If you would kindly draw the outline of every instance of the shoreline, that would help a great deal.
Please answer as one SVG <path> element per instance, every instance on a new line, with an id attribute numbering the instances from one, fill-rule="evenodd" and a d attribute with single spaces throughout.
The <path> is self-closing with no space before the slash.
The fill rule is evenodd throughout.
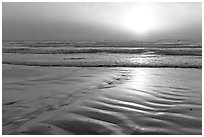
<path id="1" fill-rule="evenodd" d="M 59 67 L 72 68 L 76 68 L 74 67 L 79 68 L 175 68 L 192 69 L 202 69 L 202 66 L 188 67 L 190 66 L 169 66 L 163 65 L 165 66 L 159 66 L 143 65 L 95 65 L 95 66 L 93 65 L 89 65 L 85 66 L 87 65 L 82 66 L 66 64 L 54 64 L 56 65 L 50 64 L 42 64 L 38 63 L 34 64 L 36 63 L 29 64 L 25 63 L 26 64 L 15 62 L 16 63 L 4 62 L 3 60 L 2 64 L 4 65 L 23 66 L 28 66 L 45 67 Z"/>

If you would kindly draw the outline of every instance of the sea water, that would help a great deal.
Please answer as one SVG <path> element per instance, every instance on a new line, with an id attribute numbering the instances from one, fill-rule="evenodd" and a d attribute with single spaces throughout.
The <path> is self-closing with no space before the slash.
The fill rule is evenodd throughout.
<path id="1" fill-rule="evenodd" d="M 159 41 L 7 41 L 3 42 L 3 64 L 25 65 L 32 66 L 50 66 L 73 67 L 168 67 L 191 68 L 202 68 L 202 46 L 201 41 L 197 40 L 161 40 Z"/>

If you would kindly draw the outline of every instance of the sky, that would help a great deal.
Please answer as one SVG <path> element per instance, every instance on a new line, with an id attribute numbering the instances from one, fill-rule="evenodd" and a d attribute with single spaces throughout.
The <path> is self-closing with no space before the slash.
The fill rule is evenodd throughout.
<path id="1" fill-rule="evenodd" d="M 77 2 L 76 3 L 70 2 L 65 3 L 47 2 L 44 3 L 40 2 L 17 3 L 13 2 L 3 2 L 2 15 L 2 40 L 133 40 L 156 39 L 202 39 L 202 3 L 195 3 L 191 2 L 187 3 L 180 3 L 176 2 L 166 3 L 118 3 L 109 3 Z"/>

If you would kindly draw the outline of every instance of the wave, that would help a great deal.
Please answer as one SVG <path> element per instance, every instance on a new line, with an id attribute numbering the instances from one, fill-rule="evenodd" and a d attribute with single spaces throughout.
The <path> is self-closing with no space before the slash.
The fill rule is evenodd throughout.
<path id="1" fill-rule="evenodd" d="M 202 42 L 198 40 L 171 40 L 153 41 L 65 41 L 61 40 L 63 41 L 17 41 L 7 42 L 3 42 L 3 46 L 22 47 L 64 47 L 93 47 L 91 48 L 100 47 L 117 47 L 136 48 L 202 48 Z"/>
<path id="2" fill-rule="evenodd" d="M 149 53 L 159 55 L 166 55 L 185 56 L 202 56 L 202 49 L 190 49 L 192 48 L 184 49 L 181 48 L 177 50 L 178 49 L 152 48 L 88 48 L 62 49 L 50 48 L 52 49 L 34 48 L 4 48 L 2 49 L 3 53 L 11 53 L 30 54 L 66 54 L 85 53 L 115 53 L 134 54 L 144 54 Z"/>
<path id="3" fill-rule="evenodd" d="M 32 66 L 50 67 L 140 67 L 157 68 L 191 68 L 202 69 L 202 65 L 196 64 L 187 64 L 185 63 L 177 64 L 161 62 L 152 64 L 151 63 L 147 64 L 143 63 L 142 64 L 140 63 L 122 62 L 103 62 L 105 63 L 97 62 L 62 62 L 42 62 L 20 61 L 2 61 L 3 64 L 17 65 Z"/>

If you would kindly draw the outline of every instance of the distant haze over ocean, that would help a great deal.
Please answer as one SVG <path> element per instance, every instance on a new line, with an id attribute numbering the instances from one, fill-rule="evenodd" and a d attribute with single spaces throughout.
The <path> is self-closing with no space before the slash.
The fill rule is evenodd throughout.
<path id="1" fill-rule="evenodd" d="M 65 3 L 51 3 L 47 2 L 39 3 L 25 3 L 27 2 L 16 3 L 8 2 L 10 3 L 3 2 L 2 25 L 2 32 L 3 40 L 146 40 L 151 39 L 155 40 L 162 39 L 201 39 L 202 35 L 202 3 L 180 3 L 176 2 L 168 3 L 96 3 L 92 2 L 81 3 L 79 2 L 75 3 L 71 2 Z"/>

